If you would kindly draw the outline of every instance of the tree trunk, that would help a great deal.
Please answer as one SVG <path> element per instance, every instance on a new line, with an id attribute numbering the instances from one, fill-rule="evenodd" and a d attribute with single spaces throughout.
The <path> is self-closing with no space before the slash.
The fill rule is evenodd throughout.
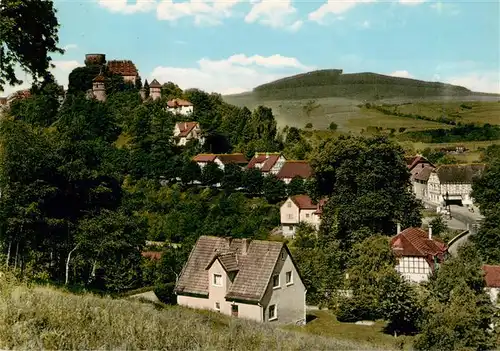
<path id="1" fill-rule="evenodd" d="M 67 285 L 69 281 L 69 265 L 72 253 L 78 248 L 79 244 L 77 244 L 68 254 L 66 262 L 65 277 L 65 285 Z"/>
<path id="2" fill-rule="evenodd" d="M 19 240 L 16 245 L 15 261 L 14 270 L 17 269 L 18 256 L 19 246 Z"/>
<path id="3" fill-rule="evenodd" d="M 95 275 L 97 263 L 97 259 L 96 261 L 95 259 L 92 265 L 92 269 L 89 277 L 87 285 L 88 284 L 89 284 L 95 279 Z"/>
<path id="4" fill-rule="evenodd" d="M 6 263 L 6 267 L 9 268 L 10 258 L 12 242 L 12 240 L 9 240 L 9 242 L 7 254 Z"/>

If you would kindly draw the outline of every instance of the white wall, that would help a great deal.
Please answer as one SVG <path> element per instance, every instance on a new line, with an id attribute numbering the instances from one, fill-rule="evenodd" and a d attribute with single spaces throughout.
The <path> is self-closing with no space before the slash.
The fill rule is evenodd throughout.
<path id="1" fill-rule="evenodd" d="M 276 175 L 281 169 L 286 161 L 286 159 L 281 155 L 274 165 L 273 166 L 270 171 L 270 173 Z"/>
<path id="2" fill-rule="evenodd" d="M 421 257 L 403 257 L 399 258 L 398 262 L 395 268 L 401 275 L 410 281 L 418 283 L 423 282 L 428 280 L 429 276 L 432 272 L 432 270 L 425 258 Z"/>
<path id="3" fill-rule="evenodd" d="M 181 106 L 177 107 L 167 107 L 167 110 L 173 113 L 176 113 L 184 115 L 188 115 L 192 113 L 193 113 L 193 106 Z"/>
<path id="4" fill-rule="evenodd" d="M 498 297 L 500 290 L 500 288 L 492 288 L 486 287 L 485 290 L 489 297 L 493 305 L 497 305 L 498 301 Z"/>

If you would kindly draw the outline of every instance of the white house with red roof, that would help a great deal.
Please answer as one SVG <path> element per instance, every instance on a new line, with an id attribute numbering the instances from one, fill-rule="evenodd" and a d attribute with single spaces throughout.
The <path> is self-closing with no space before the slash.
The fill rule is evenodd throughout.
<path id="1" fill-rule="evenodd" d="M 277 175 L 284 165 L 287 159 L 280 153 L 270 153 L 268 152 L 264 153 L 260 153 L 256 152 L 252 159 L 249 162 L 247 167 L 250 169 L 253 168 L 260 170 L 264 176 L 271 174 Z"/>
<path id="2" fill-rule="evenodd" d="M 169 100 L 167 103 L 167 111 L 169 111 L 173 113 L 184 115 L 189 115 L 193 113 L 194 108 L 192 103 L 186 100 L 176 98 L 176 99 Z"/>
<path id="3" fill-rule="evenodd" d="M 197 139 L 202 145 L 204 143 L 204 139 L 202 135 L 200 126 L 198 122 L 177 122 L 174 128 L 174 137 L 177 141 L 177 145 L 184 146 L 191 140 Z"/>
<path id="4" fill-rule="evenodd" d="M 281 207 L 280 210 L 280 215 L 282 231 L 283 236 L 288 237 L 292 237 L 295 235 L 298 224 L 302 222 L 310 224 L 318 231 L 321 221 L 322 208 L 326 200 L 320 200 L 316 205 L 308 195 L 298 195 L 289 197 Z"/>
<path id="5" fill-rule="evenodd" d="M 405 278 L 412 282 L 418 283 L 427 281 L 430 275 L 445 258 L 447 251 L 446 245 L 442 242 L 432 237 L 432 226 L 427 232 L 419 228 L 411 227 L 401 231 L 398 223 L 398 228 L 397 235 L 392 238 L 390 244 L 393 251 L 397 258 L 396 270 Z"/>
<path id="6" fill-rule="evenodd" d="M 238 165 L 242 168 L 246 166 L 248 162 L 244 154 L 240 153 L 234 153 L 232 154 L 199 154 L 193 157 L 193 161 L 197 163 L 202 169 L 209 163 L 214 163 L 218 165 L 221 170 L 224 170 L 226 165 L 232 163 Z"/>
<path id="7" fill-rule="evenodd" d="M 490 298 L 491 302 L 495 305 L 499 304 L 498 303 L 498 297 L 500 290 L 500 266 L 496 265 L 482 265 L 482 269 L 484 273 L 485 289 Z"/>
<path id="8" fill-rule="evenodd" d="M 310 165 L 308 161 L 287 160 L 284 164 L 280 171 L 277 173 L 277 177 L 283 181 L 287 184 L 289 184 L 293 178 L 298 177 L 304 179 L 308 179 L 312 174 L 312 170 Z"/>

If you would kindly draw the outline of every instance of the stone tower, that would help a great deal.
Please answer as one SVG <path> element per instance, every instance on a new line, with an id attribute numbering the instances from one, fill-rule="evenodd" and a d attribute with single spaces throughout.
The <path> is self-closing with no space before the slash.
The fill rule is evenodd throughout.
<path id="1" fill-rule="evenodd" d="M 99 101 L 103 101 L 102 102 L 106 101 L 105 81 L 105 77 L 101 73 L 93 79 L 93 87 L 92 89 L 94 97 Z"/>
<path id="2" fill-rule="evenodd" d="M 161 98 L 161 84 L 155 79 L 149 84 L 150 90 L 150 97 L 154 100 Z"/>

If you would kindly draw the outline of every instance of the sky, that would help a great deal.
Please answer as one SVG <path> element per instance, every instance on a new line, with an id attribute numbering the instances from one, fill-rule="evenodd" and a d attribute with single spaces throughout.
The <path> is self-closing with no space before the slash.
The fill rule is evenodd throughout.
<path id="1" fill-rule="evenodd" d="M 500 0 L 316 0 L 312 1 L 264 0 L 54 0 L 60 25 L 60 46 L 66 50 L 64 55 L 52 55 L 56 67 L 52 70 L 59 83 L 66 85 L 71 69 L 83 65 L 85 53 L 105 53 L 107 59 L 129 59 L 135 63 L 143 80 L 156 78 L 161 84 L 171 80 L 183 89 L 194 88 L 226 94 L 248 91 L 256 86 L 285 76 L 318 69 L 343 69 L 344 73 L 369 72 L 461 85 L 475 91 L 500 93 Z M 24 86 L 4 87 L 6 95 L 25 86 L 30 80 L 21 72 L 20 77 L 26 81 Z"/>

